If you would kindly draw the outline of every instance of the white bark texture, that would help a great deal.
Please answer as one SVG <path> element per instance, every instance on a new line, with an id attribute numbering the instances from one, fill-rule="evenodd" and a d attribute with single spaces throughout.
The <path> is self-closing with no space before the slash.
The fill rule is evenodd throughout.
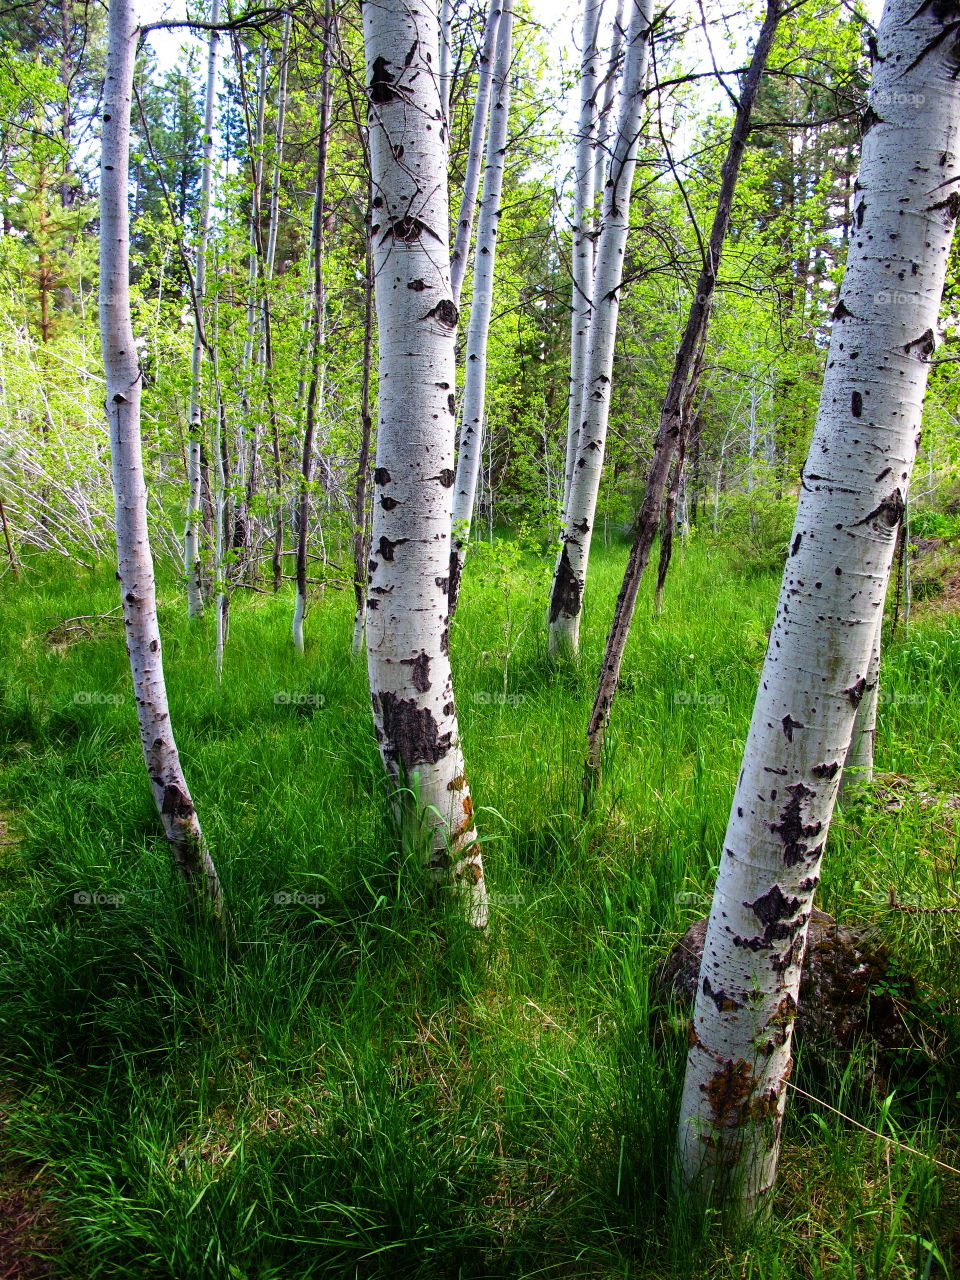
<path id="1" fill-rule="evenodd" d="M 455 304 L 459 304 L 468 259 L 477 198 L 483 166 L 484 139 L 487 131 L 501 12 L 501 0 L 491 0 L 486 22 L 478 72 L 477 86 L 464 177 L 464 185 L 451 258 L 451 296 Z"/>
<path id="2" fill-rule="evenodd" d="M 843 764 L 864 690 L 919 434 L 922 404 L 958 203 L 960 111 L 955 5 L 918 6 L 911 0 L 887 0 L 880 28 L 845 274 L 834 320 L 816 426 L 804 472 L 796 523 L 724 844 L 700 975 L 681 1110 L 680 1155 L 685 1183 L 698 1199 L 715 1198 L 739 1215 L 760 1208 L 774 1180 L 807 925 Z"/>
<path id="3" fill-rule="evenodd" d="M 195 895 L 225 923 L 222 892 L 181 767 L 170 723 L 157 618 L 153 560 L 148 536 L 147 494 L 142 461 L 140 425 L 141 372 L 132 329 L 129 295 L 129 244 L 128 173 L 132 84 L 138 33 L 132 0 L 110 0 L 109 41 L 103 101 L 102 159 L 100 193 L 100 320 L 115 502 L 118 569 L 127 647 L 132 672 L 142 746 L 153 795 L 178 869 Z"/>
<path id="4" fill-rule="evenodd" d="M 484 423 L 488 341 L 493 302 L 496 249 L 508 136 L 513 13 L 511 0 L 503 0 L 495 58 L 494 93 L 487 143 L 483 190 L 478 218 L 472 301 L 468 331 L 460 432 L 453 505 L 453 533 L 450 566 L 450 609 L 455 611 L 472 518 L 481 463 Z"/>
<path id="5" fill-rule="evenodd" d="M 872 782 L 874 774 L 874 754 L 880 685 L 879 681 L 883 609 L 881 605 L 878 615 L 864 691 L 857 710 L 850 744 L 844 762 L 840 788 L 840 799 L 851 797 L 864 786 Z"/>
<path id="6" fill-rule="evenodd" d="M 617 6 L 612 25 L 610 48 L 606 72 L 602 86 L 603 94 L 598 109 L 593 182 L 594 194 L 601 192 L 605 183 L 609 157 L 608 142 L 614 105 L 616 98 L 622 64 L 623 45 L 625 36 L 624 21 L 625 0 L 618 0 Z"/>
<path id="7" fill-rule="evenodd" d="M 453 52 L 452 47 L 454 7 L 453 0 L 441 0 L 440 9 L 439 84 L 442 115 L 447 125 L 447 134 L 449 137 L 449 113 Z"/>
<path id="8" fill-rule="evenodd" d="M 653 0 L 632 0 L 618 124 L 604 197 L 592 292 L 592 318 L 586 347 L 580 397 L 581 421 L 565 510 L 565 525 L 551 593 L 549 636 L 550 653 L 570 656 L 577 653 L 582 602 L 604 455 L 612 387 L 613 359 L 626 243 L 629 231 L 630 199 L 637 158 Z M 594 157 L 589 153 L 590 173 Z"/>
<path id="9" fill-rule="evenodd" d="M 273 279 L 279 222 L 280 196 L 280 185 L 283 154 L 289 60 L 289 49 L 291 26 L 291 11 L 285 13 L 279 65 L 279 83 L 277 101 L 277 115 L 275 137 L 275 147 L 269 206 L 269 223 L 268 240 L 264 270 L 265 281 Z"/>
<path id="10" fill-rule="evenodd" d="M 419 833 L 432 877 L 463 895 L 464 914 L 478 928 L 486 924 L 487 900 L 457 724 L 449 657 L 448 584 L 453 481 L 456 307 L 450 296 L 448 221 L 449 211 L 442 115 L 436 74 L 438 27 L 435 0 L 382 0 L 363 9 L 369 100 L 375 293 L 379 340 L 379 417 L 367 624 L 368 668 L 376 732 L 388 774 L 400 784 L 396 799 L 401 816 Z"/>
<path id="11" fill-rule="evenodd" d="M 190 426 L 188 448 L 188 492 L 186 522 L 184 537 L 184 562 L 189 617 L 197 617 L 203 610 L 199 534 L 201 519 L 202 481 L 201 467 L 203 330 L 202 317 L 198 313 L 194 322 L 190 401 Z M 199 241 L 195 274 L 196 307 L 202 310 L 205 294 L 206 262 L 210 220 L 213 146 L 213 129 L 219 44 L 219 33 L 212 29 L 209 34 L 204 120 L 203 156 L 201 180 Z M 219 20 L 220 0 L 211 0 L 210 22 L 215 25 Z"/>
<path id="12" fill-rule="evenodd" d="M 603 0 L 584 0 L 580 86 L 581 99 L 575 158 L 574 183 L 574 214 L 572 248 L 571 345 L 567 438 L 565 457 L 564 506 L 566 512 L 580 431 L 584 368 L 592 309 L 594 262 L 594 208 L 596 197 L 596 164 L 598 120 L 597 94 L 599 85 L 600 54 L 598 40 Z"/>

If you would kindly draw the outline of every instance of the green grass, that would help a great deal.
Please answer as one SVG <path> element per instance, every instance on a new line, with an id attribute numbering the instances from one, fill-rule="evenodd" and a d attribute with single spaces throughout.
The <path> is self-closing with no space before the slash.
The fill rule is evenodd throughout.
<path id="1" fill-rule="evenodd" d="M 576 818 L 585 716 L 625 553 L 615 546 L 594 555 L 579 671 L 557 672 L 545 658 L 546 566 L 507 543 L 471 559 L 452 642 L 462 734 L 496 910 L 489 940 L 466 939 L 430 907 L 418 868 L 403 861 L 390 832 L 363 665 L 349 661 L 352 598 L 332 591 L 312 607 L 305 660 L 290 653 L 290 598 L 247 594 L 236 601 L 222 689 L 214 682 L 211 619 L 188 628 L 175 583 L 164 583 L 161 619 L 173 719 L 188 778 L 231 902 L 244 955 L 231 967 L 185 913 L 145 781 L 119 625 L 63 647 L 43 638 L 62 618 L 114 608 L 114 574 L 48 565 L 0 589 L 0 802 L 13 817 L 20 843 L 0 849 L 0 1031 L 8 1107 L 2 1157 L 8 1170 L 39 1167 L 59 1224 L 58 1264 L 64 1277 L 295 1279 L 306 1277 L 516 1278 L 739 1277 L 764 1280 L 950 1276 L 960 1259 L 958 1178 L 792 1094 L 773 1221 L 744 1240 L 710 1237 L 683 1220 L 670 1196 L 672 1152 L 686 1035 L 683 1014 L 656 1005 L 650 980 L 675 937 L 706 910 L 778 584 L 771 577 L 739 577 L 722 551 L 693 545 L 678 560 L 660 619 L 641 603 L 610 735 L 602 800 L 588 825 Z M 943 903 L 957 887 L 957 811 L 912 800 L 894 814 L 868 802 L 841 812 L 833 829 L 819 903 L 845 920 L 876 922 L 922 993 L 922 1017 L 939 1032 L 935 1051 L 908 1050 L 887 1095 L 872 1084 L 870 1055 L 798 1060 L 795 1083 L 868 1127 L 958 1166 L 960 955 L 955 917 L 905 915 L 885 907 L 890 883 L 904 902 Z M 878 764 L 933 794 L 957 790 L 960 622 L 916 621 L 886 652 Z"/>

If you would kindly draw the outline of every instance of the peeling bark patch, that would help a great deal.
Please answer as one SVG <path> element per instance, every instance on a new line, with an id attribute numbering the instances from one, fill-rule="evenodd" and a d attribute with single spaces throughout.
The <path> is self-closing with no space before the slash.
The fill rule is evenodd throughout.
<path id="1" fill-rule="evenodd" d="M 933 353 L 936 345 L 933 330 L 929 328 L 917 338 L 905 344 L 903 348 L 904 352 L 908 355 L 912 354 L 912 348 L 916 347 L 919 348 L 917 354 L 923 360 Z"/>
<path id="2" fill-rule="evenodd" d="M 797 533 L 793 541 L 790 554 L 794 556 L 797 554 L 800 548 L 802 540 L 802 533 Z"/>
<path id="3" fill-rule="evenodd" d="M 783 718 L 781 722 L 784 734 L 789 744 L 793 742 L 793 733 L 795 729 L 801 729 L 806 728 L 804 724 L 795 720 L 788 714 Z"/>
<path id="4" fill-rule="evenodd" d="M 447 790 L 449 791 L 462 790 L 466 783 L 466 778 L 465 774 L 458 775 L 447 784 Z"/>
<path id="5" fill-rule="evenodd" d="M 880 504 L 857 524 L 862 525 L 882 519 L 890 529 L 899 525 L 905 511 L 905 504 L 903 494 L 898 486 L 892 493 L 882 500 Z"/>
<path id="6" fill-rule="evenodd" d="M 443 468 L 436 477 L 431 477 L 431 479 L 437 479 L 443 487 L 448 488 L 454 484 L 456 478 L 455 471 L 449 468 Z"/>
<path id="7" fill-rule="evenodd" d="M 858 391 L 853 391 L 851 397 L 851 413 L 853 417 L 858 418 L 862 417 L 863 405 L 863 399 L 862 394 Z"/>
<path id="8" fill-rule="evenodd" d="M 792 917 L 802 904 L 800 899 L 787 897 L 783 892 L 778 884 L 774 884 L 772 888 L 765 894 L 760 896 L 752 902 L 744 902 L 743 905 L 749 907 L 765 926 L 769 926 L 779 921 Z"/>
<path id="9" fill-rule="evenodd" d="M 194 807 L 188 796 L 183 792 L 177 784 L 171 783 L 164 787 L 163 799 L 161 809 L 162 815 L 169 816 L 182 820 L 191 817 L 195 812 Z"/>
<path id="10" fill-rule="evenodd" d="M 834 310 L 832 318 L 835 321 L 854 316 L 847 307 L 841 298 Z"/>
<path id="11" fill-rule="evenodd" d="M 719 1012 L 734 1012 L 739 1010 L 744 1006 L 722 990 L 714 990 L 708 977 L 704 976 L 702 986 L 704 994 L 714 1002 Z"/>
<path id="12" fill-rule="evenodd" d="M 926 212 L 943 211 L 946 216 L 946 222 L 947 226 L 951 226 L 956 220 L 960 211 L 960 193 L 953 192 L 943 200 L 932 205 L 927 208 Z"/>
<path id="13" fill-rule="evenodd" d="M 735 935 L 733 939 L 734 946 L 754 952 L 762 950 L 771 950 L 773 944 L 764 937 L 756 936 L 749 938 L 745 938 L 740 935 Z"/>
<path id="14" fill-rule="evenodd" d="M 732 1128 L 740 1125 L 744 1118 L 744 1104 L 749 1098 L 756 1083 L 750 1063 L 743 1059 L 728 1059 L 711 1077 L 709 1081 L 700 1085 L 700 1089 L 707 1096 L 714 1124 Z"/>
<path id="15" fill-rule="evenodd" d="M 450 329 L 454 329 L 458 323 L 459 313 L 457 306 L 449 299 L 442 299 L 427 313 L 427 317 L 433 317 L 443 326 Z"/>
<path id="16" fill-rule="evenodd" d="M 402 766 L 404 771 L 410 772 L 419 764 L 436 764 L 451 750 L 451 732 L 440 734 L 437 723 L 430 709 L 419 707 L 413 699 L 403 699 L 386 690 L 378 695 L 385 745 L 385 754 Z"/>
<path id="17" fill-rule="evenodd" d="M 819 834 L 822 829 L 822 822 L 804 823 L 801 811 L 803 801 L 816 793 L 801 782 L 786 788 L 791 798 L 780 814 L 780 823 L 770 825 L 770 830 L 779 836 L 784 846 L 783 860 L 785 865 L 789 867 L 795 865 L 808 855 L 806 840 Z"/>
<path id="18" fill-rule="evenodd" d="M 811 771 L 812 775 L 819 779 L 831 779 L 836 776 L 840 768 L 840 762 L 836 761 L 829 764 L 824 763 L 814 766 Z"/>
<path id="19" fill-rule="evenodd" d="M 377 467 L 374 472 L 374 482 L 378 485 L 386 485 L 391 483 L 392 478 L 390 473 L 386 467 Z"/>
<path id="20" fill-rule="evenodd" d="M 567 547 L 563 547 L 551 597 L 550 621 L 555 622 L 562 614 L 568 617 L 576 617 L 580 612 L 581 607 L 582 589 L 570 563 Z"/>
<path id="21" fill-rule="evenodd" d="M 391 511 L 399 505 L 398 500 L 384 495 L 380 497 L 380 502 L 383 509 L 387 511 Z"/>
<path id="22" fill-rule="evenodd" d="M 448 601 L 453 601 L 457 599 L 462 568 L 462 564 L 456 550 L 452 550 L 450 555 L 449 570 L 448 595 Z"/>
<path id="23" fill-rule="evenodd" d="M 429 675 L 431 659 L 425 652 L 421 652 L 416 658 L 400 659 L 400 665 L 408 665 L 411 669 L 411 682 L 416 690 L 421 693 L 427 692 L 431 686 Z"/>
<path id="24" fill-rule="evenodd" d="M 421 292 L 425 290 L 427 286 L 422 279 L 416 279 L 407 283 L 407 288 L 416 292 Z"/>
<path id="25" fill-rule="evenodd" d="M 409 215 L 405 215 L 391 224 L 384 233 L 383 240 L 391 236 L 396 240 L 405 243 L 414 243 L 425 234 L 439 241 L 440 237 L 426 224 L 421 220 Z"/>
<path id="26" fill-rule="evenodd" d="M 854 707 L 859 707 L 861 701 L 866 688 L 866 679 L 862 677 L 855 683 L 844 691 L 847 696 Z"/>
<path id="27" fill-rule="evenodd" d="M 404 544 L 410 540 L 405 538 L 393 541 L 389 540 L 385 536 L 381 536 L 379 540 L 379 552 L 385 562 L 394 562 L 394 549 L 399 546 Z"/>

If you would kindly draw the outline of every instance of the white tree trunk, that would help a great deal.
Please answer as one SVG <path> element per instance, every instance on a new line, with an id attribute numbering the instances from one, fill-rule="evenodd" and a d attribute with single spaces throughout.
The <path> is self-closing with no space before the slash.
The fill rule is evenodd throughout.
<path id="1" fill-rule="evenodd" d="M 874 754 L 880 686 L 880 660 L 883 606 L 878 614 L 864 691 L 857 710 L 850 744 L 844 761 L 840 789 L 840 797 L 845 800 L 853 796 L 864 786 L 872 782 L 874 774 Z"/>
<path id="2" fill-rule="evenodd" d="M 612 385 L 613 359 L 626 243 L 629 230 L 630 203 L 644 97 L 643 91 L 651 21 L 652 0 L 632 0 L 618 126 L 604 198 L 592 293 L 593 310 L 581 384 L 581 424 L 565 510 L 565 526 L 551 593 L 549 642 L 552 655 L 575 655 L 578 647 L 579 627 L 593 525 L 602 470 Z"/>
<path id="3" fill-rule="evenodd" d="M 368 669 L 376 730 L 387 772 L 399 784 L 395 801 L 408 832 L 415 832 L 434 879 L 463 895 L 466 918 L 481 928 L 487 920 L 487 899 L 457 725 L 449 657 L 448 592 L 454 449 L 456 307 L 450 296 L 447 183 L 440 100 L 436 74 L 438 27 L 435 0 L 382 0 L 363 9 L 370 115 L 372 222 L 379 345 L 379 419 L 367 626 Z"/>
<path id="4" fill-rule="evenodd" d="M 309 487 L 311 483 L 316 426 L 324 414 L 326 360 L 326 303 L 323 271 L 325 244 L 324 229 L 329 132 L 331 103 L 330 60 L 331 36 L 329 11 L 325 9 L 323 17 L 320 129 L 311 252 L 313 273 L 310 350 L 310 377 L 307 395 L 300 486 L 297 507 L 295 574 L 296 582 L 295 604 L 292 625 L 292 638 L 297 652 L 304 653 L 304 621 L 307 609 L 308 540 L 311 510 Z"/>
<path id="5" fill-rule="evenodd" d="M 508 134 L 510 99 L 510 70 L 512 51 L 512 0 L 503 0 L 495 58 L 494 96 L 487 142 L 483 190 L 478 219 L 472 301 L 468 331 L 460 432 L 453 505 L 453 530 L 449 590 L 451 613 L 456 609 L 462 572 L 474 509 L 478 477 L 481 465 L 484 423 L 488 340 L 493 301 L 496 248 Z"/>
<path id="6" fill-rule="evenodd" d="M 188 447 L 188 492 L 186 522 L 184 537 L 184 560 L 189 617 L 197 617 L 203 610 L 199 534 L 201 518 L 202 483 L 201 455 L 202 443 L 202 385 L 203 335 L 201 314 L 205 293 L 206 261 L 210 219 L 213 145 L 213 129 L 219 44 L 219 33 L 213 29 L 209 32 L 200 205 L 199 240 L 195 273 L 196 305 L 199 313 L 195 316 L 191 377 L 189 442 Z M 210 22 L 216 24 L 219 20 L 219 0 L 211 0 Z"/>
<path id="7" fill-rule="evenodd" d="M 774 1180 L 807 925 L 842 768 L 869 673 L 873 644 L 918 441 L 922 404 L 958 203 L 960 116 L 953 10 L 888 0 L 882 17 L 845 275 L 834 320 L 816 426 L 805 470 L 794 532 L 724 844 L 705 946 L 682 1101 L 679 1154 L 686 1185 L 699 1198 L 714 1196 L 740 1214 L 759 1207 Z"/>
<path id="8" fill-rule="evenodd" d="M 449 137 L 450 113 L 450 99 L 453 53 L 452 49 L 454 5 L 453 0 L 440 0 L 439 89 L 442 115 L 447 127 L 447 137 Z"/>
<path id="9" fill-rule="evenodd" d="M 269 229 L 264 272 L 265 280 L 269 282 L 273 278 L 278 231 L 280 198 L 280 184 L 283 152 L 287 94 L 291 13 L 289 9 L 285 12 L 279 67 L 279 81 L 277 103 L 277 116 L 275 136 L 275 149 L 269 206 Z"/>
<path id="10" fill-rule="evenodd" d="M 612 25 L 610 51 L 603 86 L 603 94 L 598 110 L 593 186 L 595 196 L 603 190 L 607 174 L 609 154 L 607 145 L 610 133 L 614 107 L 622 66 L 623 47 L 625 35 L 624 20 L 625 0 L 618 0 L 617 6 Z"/>
<path id="11" fill-rule="evenodd" d="M 451 297 L 458 307 L 468 259 L 477 198 L 483 166 L 484 139 L 487 131 L 499 26 L 501 19 L 501 0 L 490 0 L 479 66 L 474 111 L 464 177 L 464 186 L 451 256 Z"/>
<path id="12" fill-rule="evenodd" d="M 581 99 L 576 148 L 574 179 L 574 216 L 572 244 L 571 345 L 567 438 L 565 458 L 564 514 L 567 508 L 582 418 L 583 380 L 592 309 L 594 265 L 594 207 L 597 193 L 596 172 L 598 113 L 597 100 L 600 60 L 598 37 L 604 0 L 584 0 L 580 86 Z"/>
<path id="13" fill-rule="evenodd" d="M 130 314 L 128 180 L 131 96 L 138 32 L 132 0 L 110 0 L 109 41 L 103 101 L 102 161 L 100 191 L 100 321 L 115 500 L 118 571 L 125 629 L 144 757 L 152 791 L 177 868 L 199 902 L 206 905 L 228 930 L 221 887 L 182 771 L 170 722 L 157 618 L 154 569 L 148 533 L 147 496 L 141 453 L 140 402 L 142 379 Z"/>

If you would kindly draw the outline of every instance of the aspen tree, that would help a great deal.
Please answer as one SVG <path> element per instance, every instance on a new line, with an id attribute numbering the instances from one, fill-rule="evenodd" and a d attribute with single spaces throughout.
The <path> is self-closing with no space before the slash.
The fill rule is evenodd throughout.
<path id="1" fill-rule="evenodd" d="M 398 783 L 397 805 L 407 824 L 422 831 L 431 876 L 462 894 L 466 919 L 480 928 L 487 922 L 487 898 L 460 742 L 450 669 L 448 599 L 455 412 L 455 338 L 458 313 L 450 288 L 449 211 L 443 119 L 438 82 L 438 20 L 434 0 L 383 0 L 363 7 L 369 105 L 375 298 L 379 343 L 379 413 L 367 626 L 368 670 L 376 731 L 387 773 Z"/>
<path id="2" fill-rule="evenodd" d="M 857 711 L 863 698 L 919 436 L 922 406 L 960 195 L 960 100 L 956 5 L 887 0 L 880 23 L 845 272 L 833 324 L 815 431 L 802 475 L 799 504 L 776 612 L 723 847 L 703 955 L 682 1100 L 679 1138 L 682 1176 L 698 1200 L 715 1199 L 737 1217 L 762 1207 L 775 1179 L 803 955 L 820 865 Z"/>
<path id="3" fill-rule="evenodd" d="M 230 936 L 222 889 L 184 776 L 170 722 L 157 615 L 154 567 L 148 533 L 147 495 L 142 458 L 140 411 L 142 376 L 132 328 L 129 281 L 129 223 L 128 200 L 130 121 L 133 75 L 139 30 L 132 0 L 110 0 L 109 39 L 103 99 L 102 157 L 100 191 L 100 328 L 106 383 L 106 407 L 110 436 L 112 482 L 115 498 L 117 561 L 127 650 L 130 660 L 143 753 L 153 795 L 176 866 L 198 902 L 209 909 L 226 935 Z"/>

